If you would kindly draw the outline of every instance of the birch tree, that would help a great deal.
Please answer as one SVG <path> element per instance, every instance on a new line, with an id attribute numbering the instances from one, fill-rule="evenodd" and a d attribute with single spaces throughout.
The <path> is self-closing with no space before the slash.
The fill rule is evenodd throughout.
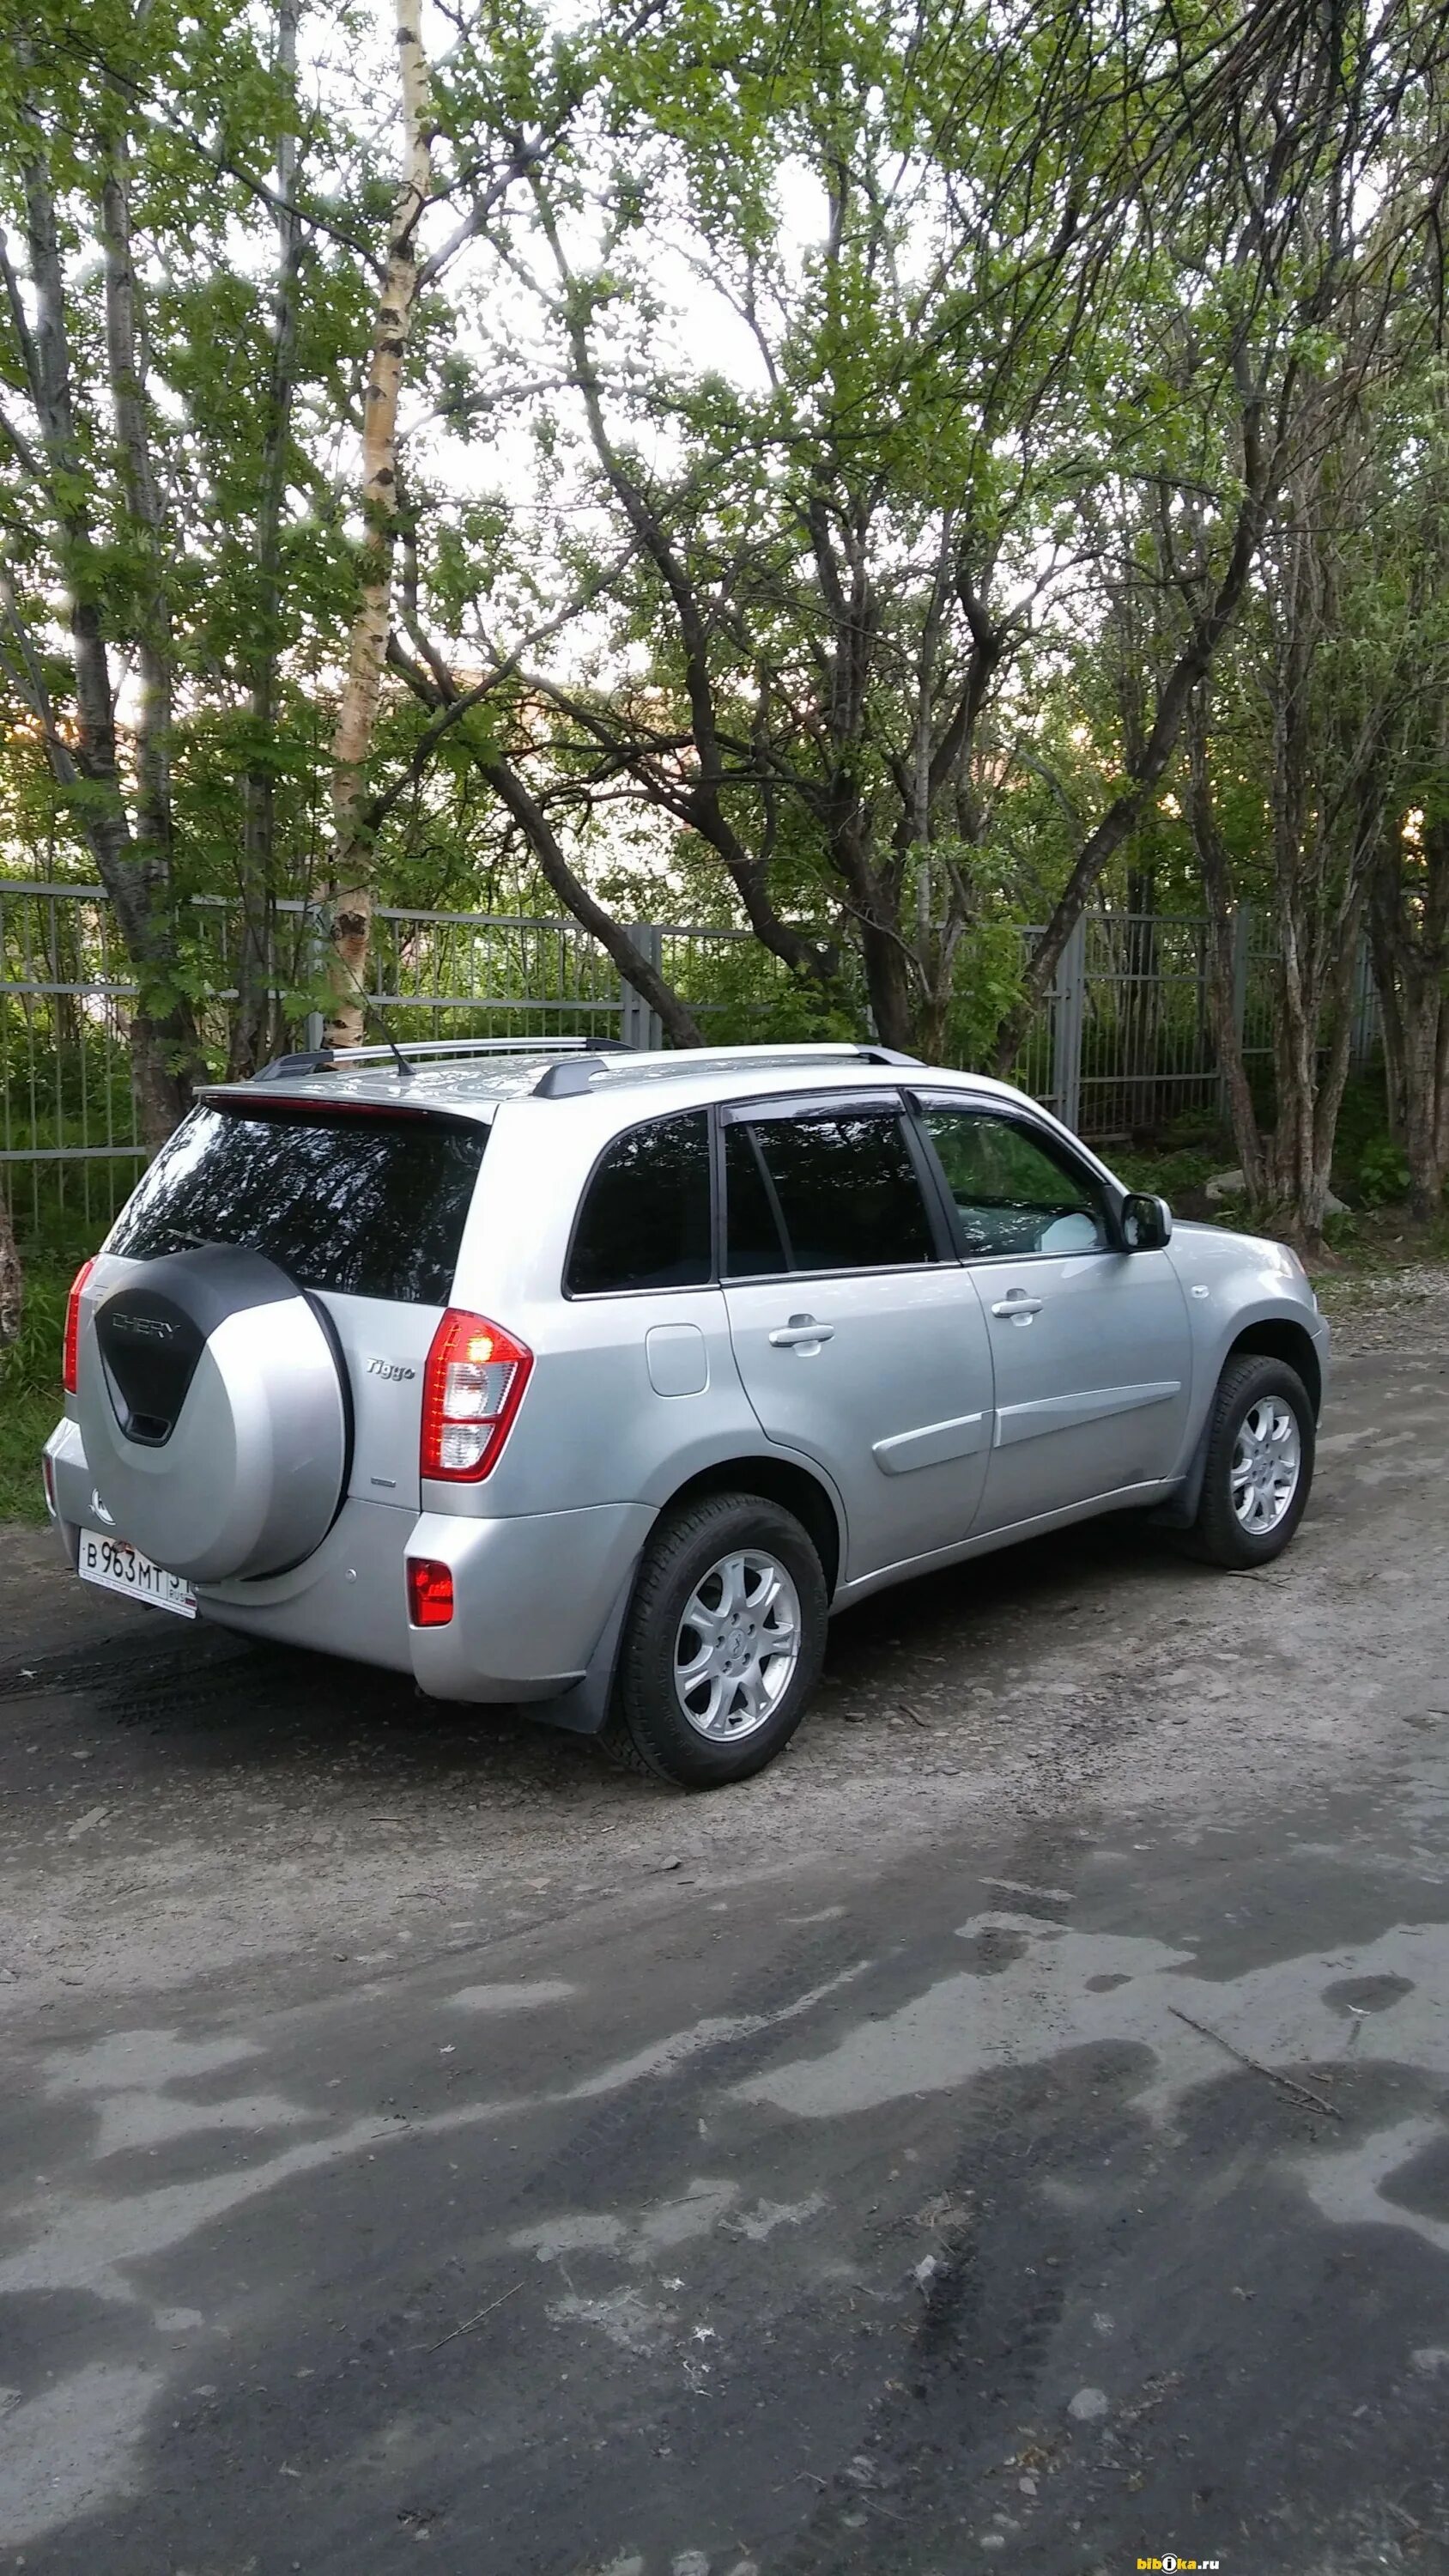
<path id="1" fill-rule="evenodd" d="M 228 1072 L 236 1078 L 254 1071 L 267 1050 L 272 1015 L 269 988 L 273 968 L 272 909 L 277 886 L 276 840 L 275 735 L 279 713 L 279 660 L 283 640 L 282 551 L 285 491 L 293 440 L 303 229 L 297 202 L 298 161 L 297 44 L 302 0 L 277 0 L 275 61 L 279 104 L 274 170 L 275 261 L 271 293 L 271 323 L 254 542 L 254 633 L 246 653 L 248 751 L 242 783 L 242 844 L 239 873 L 240 921 L 237 963 L 238 995 L 228 1053 Z"/>
<path id="2" fill-rule="evenodd" d="M 431 86 L 422 30 L 422 0 L 394 0 L 394 32 L 400 113 L 400 161 L 362 408 L 360 504 L 365 526 L 358 567 L 358 593 L 332 748 L 331 931 L 335 954 L 326 1044 L 355 1045 L 361 1034 L 374 870 L 364 822 L 368 766 L 378 716 L 392 607 L 394 555 L 399 522 L 398 415 L 422 262 L 419 233 L 432 188 Z"/>

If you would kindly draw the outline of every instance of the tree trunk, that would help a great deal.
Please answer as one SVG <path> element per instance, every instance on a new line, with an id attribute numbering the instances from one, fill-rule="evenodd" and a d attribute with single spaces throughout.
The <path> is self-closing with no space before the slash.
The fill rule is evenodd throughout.
<path id="1" fill-rule="evenodd" d="M 243 782 L 243 826 L 240 883 L 241 922 L 236 975 L 238 989 L 227 1068 L 233 1079 L 252 1073 L 270 1048 L 273 1014 L 273 908 L 276 888 L 274 735 L 277 721 L 278 658 L 281 647 L 281 531 L 295 387 L 298 291 L 302 235 L 296 208 L 297 152 L 295 133 L 286 122 L 277 136 L 275 201 L 277 265 L 273 299 L 272 349 L 256 525 L 257 606 L 248 691 L 249 754 Z M 297 39 L 301 0 L 277 0 L 277 74 L 289 106 L 295 94 Z"/>
<path id="2" fill-rule="evenodd" d="M 546 881 L 566 910 L 598 941 L 628 983 L 658 1015 L 668 1036 L 677 1047 L 694 1048 L 704 1044 L 699 1025 L 674 989 L 629 938 L 626 929 L 607 912 L 570 867 L 549 818 L 514 764 L 498 753 L 467 744 L 478 769 L 517 824 Z M 460 722 L 470 698 L 459 690 L 441 655 L 414 631 L 428 667 L 409 656 L 394 637 L 389 643 L 389 660 L 436 719 L 442 710 L 456 710 Z"/>
<path id="3" fill-rule="evenodd" d="M 1234 1004 L 1234 909 L 1228 854 L 1217 824 L 1211 781 L 1208 689 L 1205 681 L 1194 693 L 1188 719 L 1189 749 L 1188 817 L 1200 872 L 1207 926 L 1209 1003 L 1218 1060 L 1227 1096 L 1231 1128 L 1250 1204 L 1260 1208 L 1266 1190 L 1264 1149 L 1246 1069 Z"/>
<path id="4" fill-rule="evenodd" d="M 1294 963 L 1289 963 L 1283 987 L 1293 997 L 1280 1025 L 1278 1122 L 1269 1159 L 1270 1197 L 1285 1229 L 1307 1251 L 1320 1249 L 1338 1120 L 1350 1063 L 1353 964 L 1361 918 L 1361 906 L 1355 905 L 1344 929 L 1343 956 L 1329 980 L 1328 989 L 1309 998 Z M 1317 1039 L 1326 1020 L 1332 1031 L 1325 1063 L 1320 1066 Z"/>
<path id="5" fill-rule="evenodd" d="M 917 1033 L 914 988 L 905 942 L 889 926 L 874 915 L 862 918 L 859 925 L 868 997 L 876 1036 L 881 1043 L 911 1053 Z"/>
<path id="6" fill-rule="evenodd" d="M 1381 852 L 1373 895 L 1373 938 L 1388 1061 L 1402 1120 L 1402 1139 L 1409 1166 L 1411 1211 L 1425 1223 L 1443 1212 L 1443 1194 L 1449 1174 L 1449 823 L 1440 820 L 1423 825 L 1423 864 L 1412 909 L 1404 896 L 1402 847 L 1391 844 Z"/>
<path id="7" fill-rule="evenodd" d="M 1154 720 L 1135 768 L 1080 849 L 1058 903 L 1032 955 L 1020 998 L 1002 1024 L 996 1047 L 996 1072 L 1008 1075 L 1051 986 L 1058 962 L 1088 899 L 1115 854 L 1139 824 L 1177 746 L 1193 692 L 1210 671 L 1219 646 L 1237 614 L 1260 544 L 1277 466 L 1277 442 L 1265 456 L 1261 443 L 1261 405 L 1255 401 L 1246 406 L 1242 422 L 1245 474 L 1228 562 L 1210 599 L 1194 619 L 1186 641 L 1159 689 Z"/>
<path id="8" fill-rule="evenodd" d="M 545 815 L 510 762 L 494 757 L 478 761 L 483 774 L 520 827 L 552 891 L 584 928 L 597 938 L 624 978 L 656 1014 L 675 1047 L 696 1048 L 705 1043 L 697 1022 L 674 989 L 629 940 L 623 928 L 600 906 L 572 871 Z"/>
<path id="9" fill-rule="evenodd" d="M 154 472 L 141 362 L 141 340 L 131 235 L 128 157 L 118 137 L 109 145 L 102 187 L 107 366 L 127 513 L 140 540 L 145 570 L 136 634 L 137 679 L 135 823 L 127 859 L 128 873 L 143 885 L 146 917 L 137 964 L 141 990 L 131 1033 L 132 1086 L 143 1134 L 154 1151 L 189 1106 L 194 1083 L 204 1071 L 195 1019 L 169 972 L 175 962 L 175 928 L 172 909 L 172 786 L 173 644 L 162 545 L 162 506 Z M 153 977 L 164 986 L 161 999 L 150 989 Z"/>
<path id="10" fill-rule="evenodd" d="M 106 574 L 95 545 L 88 505 L 89 481 L 75 428 L 63 266 L 54 193 L 40 123 L 25 109 L 27 154 L 22 167 L 27 247 L 35 305 L 33 328 L 19 315 L 16 337 L 41 432 L 48 504 L 56 523 L 58 557 L 68 601 L 75 708 L 73 736 L 56 725 L 41 681 L 34 698 L 51 769 L 111 898 L 120 934 L 140 989 L 131 1027 L 132 1080 L 143 1138 L 155 1150 L 186 1108 L 203 1063 L 194 1015 L 179 987 L 169 871 L 169 656 L 156 556 L 140 642 L 142 709 L 136 834 L 132 831 L 120 766 L 102 606 Z M 128 499 L 143 533 L 160 529 L 140 382 L 123 162 L 112 156 L 104 183 L 107 347 L 117 434 Z"/>
<path id="11" fill-rule="evenodd" d="M 1396 969 L 1396 915 L 1399 897 L 1397 854 L 1391 847 L 1382 853 L 1371 882 L 1368 914 L 1374 977 L 1383 1043 L 1387 1123 L 1391 1139 L 1403 1142 L 1406 1110 L 1405 1095 L 1406 1041 Z"/>
<path id="12" fill-rule="evenodd" d="M 15 1238 L 11 1212 L 4 1188 L 0 1185 L 0 1350 L 19 1337 L 23 1306 L 23 1273 Z"/>
<path id="13" fill-rule="evenodd" d="M 361 500 L 366 522 L 359 597 L 332 750 L 333 876 L 333 1000 L 325 1031 L 328 1045 L 354 1045 L 360 1036 L 372 902 L 372 848 L 365 829 L 366 773 L 378 713 L 391 614 L 394 552 L 398 524 L 397 417 L 419 269 L 417 229 L 431 189 L 430 85 L 421 32 L 421 0 L 395 0 L 395 33 L 400 75 L 403 135 L 399 186 L 395 200 L 364 402 Z"/>

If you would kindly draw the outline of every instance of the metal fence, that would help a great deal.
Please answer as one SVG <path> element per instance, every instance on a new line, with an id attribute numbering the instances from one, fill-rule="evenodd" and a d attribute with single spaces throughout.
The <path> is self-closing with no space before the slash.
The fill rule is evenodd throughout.
<path id="1" fill-rule="evenodd" d="M 106 1223 L 144 1161 L 129 1081 L 127 1028 L 135 991 L 103 891 L 91 886 L 0 881 L 0 1176 L 18 1223 L 36 1232 L 54 1217 Z M 1223 1102 L 1208 1000 L 1208 925 L 1202 917 L 1101 911 L 1084 916 L 1066 945 L 1048 1001 L 1024 1047 L 1017 1078 L 1082 1134 L 1100 1141 L 1160 1131 L 1184 1113 L 1214 1114 Z M 573 1034 L 658 1045 L 659 1022 L 596 941 L 573 921 L 381 908 L 373 918 L 369 989 L 399 1038 Z M 739 927 L 637 924 L 628 933 L 705 1026 L 738 1037 L 768 1021 L 772 997 L 789 986 L 785 969 Z M 190 943 L 204 1042 L 218 1070 L 224 1068 L 240 931 L 236 909 L 219 898 L 197 898 L 190 908 Z M 315 915 L 299 902 L 282 902 L 268 925 L 268 981 L 279 1031 L 301 1035 L 309 983 L 316 992 L 321 946 Z M 1235 1012 L 1251 1072 L 1271 1067 L 1273 951 L 1270 926 L 1242 907 L 1235 919 Z M 1355 999 L 1354 1053 L 1363 1062 L 1376 1041 L 1373 983 L 1364 954 Z M 1039 934 L 1023 927 L 1024 949 Z"/>
<path id="2" fill-rule="evenodd" d="M 109 1220 L 145 1162 L 129 1075 L 128 1026 L 136 988 L 103 890 L 29 880 L 0 882 L 0 1180 L 18 1224 L 33 1232 L 72 1216 L 92 1231 Z M 367 989 L 399 1039 L 562 1034 L 617 1038 L 644 1047 L 661 1044 L 659 1021 L 593 937 L 572 921 L 380 907 L 374 914 Z M 683 995 L 699 1021 L 745 1031 L 787 974 L 741 927 L 640 924 L 628 936 Z M 216 1072 L 224 1071 L 241 936 L 237 910 L 220 898 L 202 897 L 189 905 L 188 946 L 204 1046 Z M 281 1038 L 301 1039 L 323 949 L 315 913 L 298 901 L 283 901 L 269 922 L 267 977 Z"/>
<path id="3" fill-rule="evenodd" d="M 1226 1099 L 1210 1009 L 1209 922 L 1203 917 L 1098 910 L 1079 920 L 1063 952 L 1046 1009 L 1029 1037 L 1017 1077 L 1080 1134 L 1098 1140 L 1157 1134 L 1188 1114 L 1204 1118 L 1225 1115 Z M 1265 1096 L 1272 1084 L 1275 945 L 1271 920 L 1242 904 L 1233 918 L 1233 1018 L 1250 1080 Z M 1362 938 L 1357 954 L 1352 1002 L 1351 1061 L 1359 1069 L 1371 1061 L 1380 1042 L 1378 1003 L 1368 940 Z M 1040 932 L 1028 928 L 1021 933 L 1025 951 Z"/>
<path id="4" fill-rule="evenodd" d="M 1212 1115 L 1224 1104 L 1210 1005 L 1209 924 L 1204 917 L 1101 910 L 1086 915 L 1077 923 L 1060 960 L 1048 1008 L 1032 1033 L 1020 1067 L 1023 1082 L 1080 1133 L 1098 1139 L 1160 1131 L 1186 1114 Z M 1234 1017 L 1250 1073 L 1271 1066 L 1273 945 L 1267 927 L 1244 905 L 1234 919 Z M 1022 933 L 1024 947 L 1040 934 L 1030 928 Z"/>

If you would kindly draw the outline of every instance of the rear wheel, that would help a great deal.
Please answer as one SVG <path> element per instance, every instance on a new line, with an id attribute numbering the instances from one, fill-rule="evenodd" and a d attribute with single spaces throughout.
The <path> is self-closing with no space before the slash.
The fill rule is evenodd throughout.
<path id="1" fill-rule="evenodd" d="M 1266 1356 L 1244 1354 L 1226 1363 L 1214 1398 L 1201 1500 L 1188 1543 L 1191 1553 L 1231 1570 L 1246 1570 L 1272 1561 L 1289 1544 L 1303 1515 L 1311 1488 L 1315 1449 L 1313 1408 L 1301 1378 L 1286 1363 Z"/>
<path id="2" fill-rule="evenodd" d="M 606 1749 L 627 1765 L 694 1789 L 729 1785 L 763 1769 L 793 1736 L 818 1677 L 825 1641 L 827 1594 L 819 1558 L 803 1526 L 781 1507 L 757 1496 L 726 1492 L 670 1514 L 661 1522 L 646 1553 L 627 1622 Z"/>

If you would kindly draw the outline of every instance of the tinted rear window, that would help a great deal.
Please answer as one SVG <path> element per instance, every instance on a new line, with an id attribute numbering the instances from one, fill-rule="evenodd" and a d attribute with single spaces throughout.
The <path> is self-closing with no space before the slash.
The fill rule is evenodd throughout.
<path id="1" fill-rule="evenodd" d="M 463 1227 L 488 1133 L 482 1123 L 304 1110 L 248 1116 L 202 1106 L 193 1110 L 152 1163 L 109 1236 L 106 1250 L 141 1259 L 210 1241 L 245 1247 L 265 1254 L 304 1287 L 425 1305 L 447 1305 Z"/>
<path id="2" fill-rule="evenodd" d="M 792 1267 L 804 1271 L 899 1266 L 930 1261 L 935 1256 L 928 1219 L 900 1120 L 886 1113 L 843 1109 L 837 1113 L 761 1119 L 749 1123 L 764 1181 L 768 1181 L 786 1236 Z M 762 1267 L 763 1207 L 771 1192 L 765 1188 L 746 1220 L 748 1231 L 739 1254 L 746 1271 Z M 735 1256 L 736 1181 L 731 1167 L 731 1267 Z"/>
<path id="3" fill-rule="evenodd" d="M 651 1122 L 620 1135 L 604 1154 L 589 1183 L 568 1265 L 566 1287 L 571 1294 L 592 1294 L 704 1284 L 711 1276 L 710 1174 L 707 1113 L 697 1112 Z"/>

